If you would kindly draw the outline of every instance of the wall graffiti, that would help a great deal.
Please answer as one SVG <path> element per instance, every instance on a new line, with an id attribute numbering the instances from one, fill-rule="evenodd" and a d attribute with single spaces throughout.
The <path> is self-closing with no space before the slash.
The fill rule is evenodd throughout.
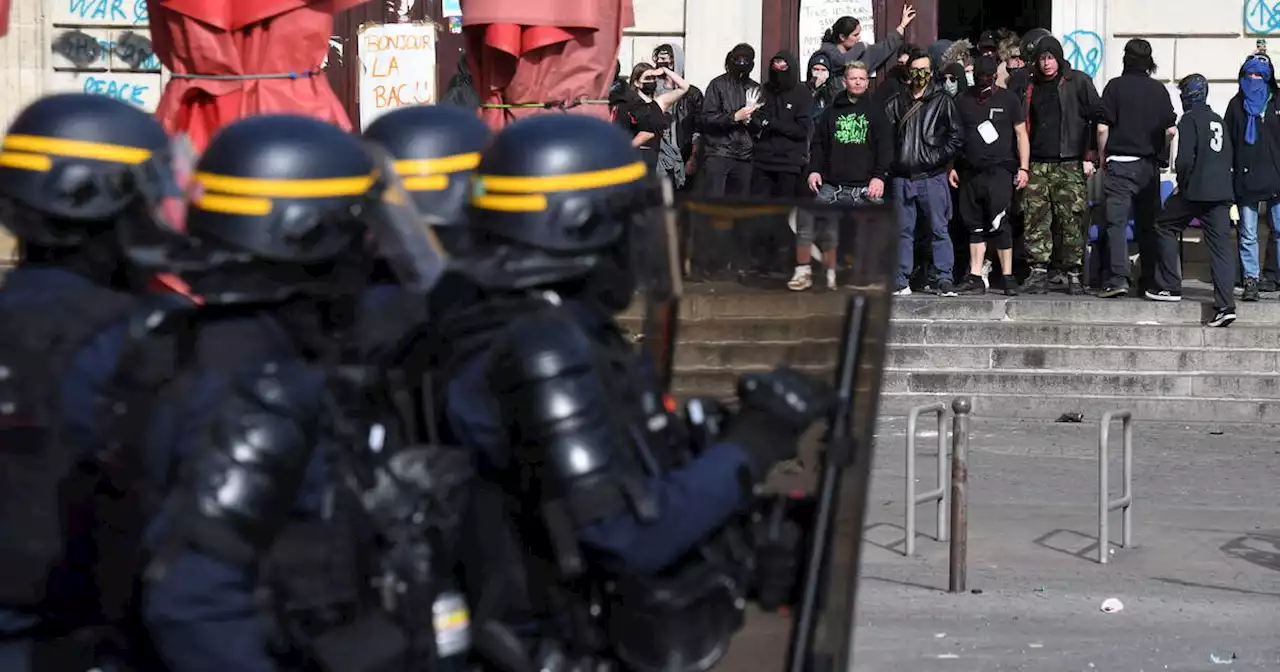
<path id="1" fill-rule="evenodd" d="M 105 47 L 101 40 L 80 30 L 70 30 L 61 34 L 51 45 L 51 51 L 65 58 L 78 68 L 87 68 L 98 62 L 102 58 Z"/>
<path id="2" fill-rule="evenodd" d="M 51 44 L 51 52 L 66 59 L 73 69 L 100 69 L 152 71 L 161 69 L 162 64 L 154 52 L 151 40 L 148 34 L 126 30 L 115 34 L 115 39 L 106 39 L 111 35 L 105 31 L 98 30 L 96 35 L 77 29 L 66 29 Z M 108 63 L 108 55 L 115 57 L 112 63 Z"/>
<path id="3" fill-rule="evenodd" d="M 112 53 L 121 61 L 133 69 L 159 69 L 160 63 L 154 52 L 151 39 L 148 35 L 129 31 L 124 31 L 116 36 L 115 42 L 112 48 Z"/>
<path id="4" fill-rule="evenodd" d="M 119 80 L 107 74 L 100 78 L 92 76 L 84 77 L 83 92 L 90 94 L 102 95 L 139 106 L 146 106 L 148 102 L 146 98 L 150 87 Z"/>
<path id="5" fill-rule="evenodd" d="M 146 0 L 67 0 L 70 15 L 82 19 L 96 21 L 109 21 L 113 23 L 147 23 L 149 19 L 149 13 Z"/>
<path id="6" fill-rule="evenodd" d="M 1064 36 L 1062 43 L 1065 58 L 1071 64 L 1072 68 L 1083 72 L 1094 78 L 1102 68 L 1104 61 L 1104 42 L 1097 32 L 1085 30 L 1076 30 Z"/>
<path id="7" fill-rule="evenodd" d="M 1248 0 L 1244 5 L 1244 14 L 1243 21 L 1245 34 L 1256 34 L 1271 35 L 1280 34 L 1280 3 L 1276 0 Z"/>

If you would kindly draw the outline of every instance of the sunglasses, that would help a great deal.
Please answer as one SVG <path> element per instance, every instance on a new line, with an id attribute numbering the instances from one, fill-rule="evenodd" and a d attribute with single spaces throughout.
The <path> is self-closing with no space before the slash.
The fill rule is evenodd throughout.
<path id="1" fill-rule="evenodd" d="M 943 82 L 953 83 L 958 81 L 957 77 L 950 75 L 943 75 Z"/>

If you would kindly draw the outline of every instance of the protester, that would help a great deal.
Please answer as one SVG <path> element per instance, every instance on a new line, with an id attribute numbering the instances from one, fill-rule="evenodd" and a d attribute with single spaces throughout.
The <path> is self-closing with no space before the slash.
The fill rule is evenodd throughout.
<path id="1" fill-rule="evenodd" d="M 666 111 L 670 122 L 662 135 L 661 153 L 658 161 L 659 175 L 670 178 L 677 189 L 682 189 L 691 183 L 690 176 L 695 172 L 697 164 L 696 150 L 697 146 L 697 118 L 703 103 L 702 90 L 686 83 L 688 87 L 684 95 Z M 678 45 L 661 44 L 652 52 L 655 68 L 668 70 L 677 77 L 684 78 L 684 52 Z M 673 77 L 665 75 L 659 77 L 656 92 L 659 97 L 666 93 L 680 88 Z"/>
<path id="2" fill-rule="evenodd" d="M 959 62 L 953 62 L 945 66 L 941 74 L 940 79 L 943 88 L 949 96 L 955 97 L 969 88 L 965 66 Z"/>
<path id="3" fill-rule="evenodd" d="M 1086 179 L 1093 173 L 1096 154 L 1096 126 L 1103 118 L 1102 104 L 1090 77 L 1082 72 L 1074 70 L 1064 58 L 1061 43 L 1048 34 L 1039 40 L 1031 62 L 1035 75 L 1024 90 L 1016 90 L 1027 115 L 1031 146 L 1031 165 L 1029 182 L 1024 198 L 1025 226 L 1024 238 L 1032 268 L 1023 288 L 1026 293 L 1045 293 L 1048 288 L 1048 269 L 1057 235 L 1062 242 L 1059 256 L 1067 272 L 1067 291 L 1071 294 L 1084 293 L 1080 278 L 1086 235 Z"/>
<path id="4" fill-rule="evenodd" d="M 1239 91 L 1228 104 L 1225 117 L 1225 132 L 1232 146 L 1234 170 L 1234 192 L 1240 216 L 1238 233 L 1239 251 L 1244 277 L 1243 301 L 1259 301 L 1260 263 L 1258 237 L 1259 203 L 1265 203 L 1268 210 L 1271 238 L 1270 256 L 1280 255 L 1280 136 L 1279 120 L 1280 110 L 1276 95 L 1278 90 L 1272 62 L 1266 54 L 1252 54 L 1243 64 L 1239 72 Z"/>
<path id="5" fill-rule="evenodd" d="M 1022 65 L 1009 71 L 1007 87 L 1021 97 L 1025 97 L 1025 90 L 1032 82 L 1032 75 L 1036 70 L 1034 61 L 1041 40 L 1052 35 L 1046 28 L 1036 28 L 1025 33 L 1021 38 L 1018 51 Z"/>
<path id="6" fill-rule="evenodd" d="M 1001 40 L 999 47 L 999 57 L 1002 61 L 997 73 L 997 86 L 1001 88 L 1009 88 L 1009 79 L 1012 72 L 1022 69 L 1025 65 L 1022 55 L 1019 37 L 1015 34 Z"/>
<path id="7" fill-rule="evenodd" d="M 964 139 L 959 116 L 953 100 L 935 83 L 929 55 L 917 50 L 911 56 L 909 64 L 909 90 L 896 96 L 889 102 L 886 114 L 895 131 L 896 145 L 892 172 L 893 176 L 892 195 L 901 232 L 896 294 L 903 297 L 911 293 L 909 282 L 914 266 L 914 239 L 918 211 L 929 219 L 932 236 L 932 267 L 934 278 L 929 281 L 926 289 L 942 296 L 956 296 L 952 276 L 954 253 L 948 227 L 952 209 L 947 176 L 952 162 L 963 147 Z"/>
<path id="8" fill-rule="evenodd" d="M 909 4 L 904 4 L 900 21 L 895 30 L 887 35 L 884 41 L 869 46 L 861 40 L 861 25 L 858 19 L 851 16 L 843 16 L 836 20 L 823 36 L 820 51 L 829 57 L 832 75 L 842 75 L 845 66 L 854 61 L 859 61 L 865 64 L 871 72 L 876 71 L 888 61 L 902 42 L 907 28 L 915 18 L 917 11 Z"/>
<path id="9" fill-rule="evenodd" d="M 837 95 L 828 84 L 830 76 L 830 58 L 824 53 L 818 50 L 809 59 L 808 64 L 806 84 L 812 97 L 811 118 L 816 122 Z"/>
<path id="10" fill-rule="evenodd" d="M 861 203 L 865 201 L 879 202 L 884 196 L 885 182 L 893 156 L 893 131 L 882 107 L 874 103 L 866 94 L 870 76 L 864 63 L 855 61 L 846 66 L 843 78 L 845 92 L 838 96 L 815 128 L 807 179 L 809 189 L 815 193 L 819 203 Z M 796 270 L 787 287 L 796 291 L 808 289 L 812 284 L 810 248 L 815 241 L 822 253 L 828 289 L 836 287 L 835 272 L 839 222 L 832 218 L 802 218 L 797 223 Z"/>
<path id="11" fill-rule="evenodd" d="M 906 90 L 909 55 L 918 47 L 904 42 L 897 50 L 894 63 L 883 75 L 873 93 L 873 100 L 883 108 L 892 97 Z"/>
<path id="12" fill-rule="evenodd" d="M 759 86 L 750 76 L 755 66 L 755 49 L 747 44 L 738 44 L 726 54 L 725 66 L 726 72 L 711 80 L 707 88 L 700 116 L 700 121 L 706 157 L 703 176 L 705 193 L 710 196 L 746 196 L 751 187 L 753 142 L 747 123 L 758 106 Z"/>
<path id="13" fill-rule="evenodd" d="M 1098 125 L 1098 150 L 1102 159 L 1106 222 L 1104 238 L 1109 260 L 1109 278 L 1099 294 L 1102 298 L 1120 297 L 1129 292 L 1129 259 L 1126 229 L 1131 211 L 1141 260 L 1142 276 L 1139 282 L 1140 291 L 1149 291 L 1156 258 L 1155 220 L 1160 207 L 1160 163 L 1167 160 L 1169 141 L 1176 132 L 1174 125 L 1177 118 L 1164 86 L 1150 76 L 1157 69 L 1148 40 L 1135 38 L 1128 41 L 1124 48 L 1122 74 L 1108 82 L 1101 97 L 1105 122 Z"/>
<path id="14" fill-rule="evenodd" d="M 638 148 L 641 156 L 651 172 L 656 173 L 661 152 L 662 134 L 669 128 L 666 112 L 682 98 L 689 89 L 689 84 L 669 70 L 654 68 L 651 64 L 642 62 L 634 66 L 630 78 L 631 89 L 617 108 L 615 121 L 632 135 L 632 145 Z M 656 94 L 659 77 L 669 78 L 676 88 L 660 94 Z"/>
<path id="15" fill-rule="evenodd" d="M 972 43 L 965 38 L 951 43 L 942 53 L 940 59 L 941 66 L 934 62 L 934 68 L 936 72 L 942 72 L 953 63 L 959 63 L 965 75 L 966 84 L 972 84 L 973 58 L 972 54 L 973 48 Z"/>
<path id="16" fill-rule="evenodd" d="M 610 117 L 616 121 L 617 111 L 618 106 L 622 104 L 628 92 L 627 80 L 621 76 L 621 61 L 615 61 L 615 71 L 608 92 L 607 100 Z"/>
<path id="17" fill-rule="evenodd" d="M 978 56 L 988 56 L 998 61 L 1000 60 L 1000 40 L 996 31 L 990 30 L 982 32 L 976 44 L 975 49 Z M 975 60 L 975 70 L 976 68 L 976 58 Z"/>
<path id="18" fill-rule="evenodd" d="M 778 52 L 771 60 L 760 106 L 752 116 L 752 125 L 758 132 L 753 152 L 754 165 L 751 192 L 757 196 L 793 197 L 797 193 L 801 172 L 805 165 L 810 135 L 813 127 L 811 115 L 812 109 L 811 96 L 805 88 L 799 86 L 796 58 L 791 52 L 784 50 Z"/>
<path id="19" fill-rule="evenodd" d="M 1180 301 L 1181 283 L 1177 235 L 1195 219 L 1201 220 L 1211 260 L 1210 272 L 1214 290 L 1214 315 L 1206 324 L 1215 327 L 1227 327 L 1236 319 L 1233 286 L 1236 275 L 1236 252 L 1231 243 L 1229 210 L 1234 195 L 1231 178 L 1233 145 L 1223 142 L 1224 126 L 1222 118 L 1210 108 L 1207 101 L 1209 85 L 1204 76 L 1192 73 L 1178 83 L 1184 113 L 1178 124 L 1179 150 L 1175 165 L 1178 189 L 1167 200 L 1157 223 L 1159 253 L 1154 263 L 1153 286 L 1144 293 L 1148 299 L 1159 301 Z"/>
<path id="20" fill-rule="evenodd" d="M 975 86 L 956 97 L 957 109 L 964 128 L 964 150 L 957 160 L 957 169 L 950 172 L 950 184 L 958 188 L 956 207 L 969 234 L 969 273 L 958 289 L 963 294 L 984 294 L 987 288 L 982 276 L 988 240 L 993 241 L 1002 273 L 1004 294 L 1011 296 L 1017 294 L 1017 282 L 1014 276 L 1011 227 L 1006 218 L 1016 187 L 1019 191 L 1027 186 L 1030 144 L 1022 108 L 1015 94 L 996 87 L 998 64 L 993 57 L 984 54 L 975 63 Z"/>

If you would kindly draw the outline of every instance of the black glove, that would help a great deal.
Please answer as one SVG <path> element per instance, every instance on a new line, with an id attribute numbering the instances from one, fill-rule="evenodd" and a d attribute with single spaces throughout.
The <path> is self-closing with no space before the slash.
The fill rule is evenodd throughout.
<path id="1" fill-rule="evenodd" d="M 761 482 L 775 463 L 796 456 L 799 438 L 814 422 L 825 415 L 834 403 L 836 395 L 828 384 L 801 372 L 782 366 L 768 373 L 747 374 L 740 378 L 737 387 L 741 410 L 731 422 L 724 440 L 742 447 L 752 457 L 754 478 Z"/>
<path id="2" fill-rule="evenodd" d="M 755 552 L 756 566 L 753 586 L 755 599 L 764 611 L 775 611 L 784 606 L 791 606 L 798 602 L 798 588 L 803 580 L 804 527 L 811 524 L 815 510 L 814 499 L 806 497 L 795 498 L 784 495 L 772 495 L 758 500 L 752 518 L 752 544 Z"/>

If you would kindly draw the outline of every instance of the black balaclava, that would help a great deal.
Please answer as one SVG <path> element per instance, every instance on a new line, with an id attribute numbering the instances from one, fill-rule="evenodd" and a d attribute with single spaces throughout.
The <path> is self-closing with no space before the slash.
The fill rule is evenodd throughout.
<path id="1" fill-rule="evenodd" d="M 779 91 L 787 91 L 793 89 L 799 82 L 799 75 L 797 68 L 796 57 L 790 52 L 786 50 L 780 50 L 771 60 L 767 75 L 769 86 Z M 786 65 L 784 70 L 780 70 L 775 67 L 774 62 L 782 60 Z"/>
<path id="2" fill-rule="evenodd" d="M 749 44 L 741 43 L 732 48 L 727 55 L 726 60 L 726 67 L 727 71 L 732 73 L 743 79 L 748 78 L 755 68 L 755 49 Z"/>
<path id="3" fill-rule="evenodd" d="M 979 100 L 984 101 L 989 98 L 995 89 L 998 69 L 998 63 L 995 58 L 984 55 L 978 57 L 974 65 L 974 89 Z"/>

